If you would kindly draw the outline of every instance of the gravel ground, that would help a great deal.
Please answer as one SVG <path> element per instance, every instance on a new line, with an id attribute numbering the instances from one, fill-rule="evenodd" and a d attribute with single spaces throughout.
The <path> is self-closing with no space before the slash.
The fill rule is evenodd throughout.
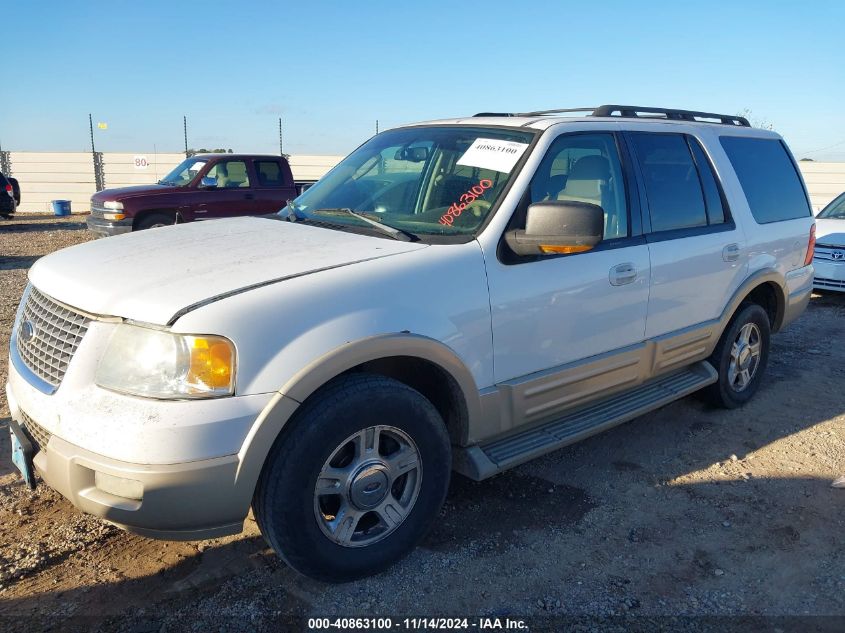
<path id="1" fill-rule="evenodd" d="M 46 625 L 57 626 L 56 616 L 96 616 L 107 621 L 73 620 L 97 628 L 129 631 L 257 629 L 276 616 L 422 615 L 529 616 L 533 630 L 574 625 L 575 629 L 645 630 L 687 628 L 723 630 L 728 620 L 684 616 L 845 616 L 845 490 L 830 485 L 845 469 L 845 296 L 814 296 L 806 315 L 775 339 L 768 374 L 756 399 L 742 410 L 721 412 L 690 398 L 480 484 L 455 476 L 439 525 L 409 557 L 378 577 L 343 585 L 326 585 L 300 577 L 278 560 L 265 545 L 251 519 L 243 535 L 206 542 L 168 543 L 137 537 L 79 513 L 68 502 L 42 485 L 31 494 L 14 474 L 9 455 L 7 402 L 0 401 L 0 629 L 15 614 L 29 631 L 37 628 L 33 616 L 47 617 Z M 28 266 L 40 255 L 90 239 L 80 218 L 27 217 L 0 223 L 0 347 L 5 348 Z M 777 619 L 750 621 L 744 630 L 807 630 Z M 815 630 L 837 630 L 843 621 L 815 620 Z M 0 382 L 5 383 L 7 357 L 0 354 Z"/>

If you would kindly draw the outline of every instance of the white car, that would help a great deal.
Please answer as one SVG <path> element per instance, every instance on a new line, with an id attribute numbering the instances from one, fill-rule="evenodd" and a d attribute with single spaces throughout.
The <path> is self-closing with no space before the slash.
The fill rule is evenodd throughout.
<path id="1" fill-rule="evenodd" d="M 845 192 L 826 206 L 816 217 L 817 231 L 817 241 L 814 259 L 815 273 L 814 286 L 819 289 L 845 292 Z"/>
<path id="2" fill-rule="evenodd" d="M 81 509 L 144 536 L 196 540 L 239 532 L 251 507 L 267 542 L 295 569 L 317 578 L 341 581 L 380 571 L 410 550 L 438 518 L 453 469 L 479 480 L 641 415 L 700 389 L 724 408 L 742 406 L 758 391 L 770 350 L 770 336 L 801 315 L 811 295 L 814 221 L 803 182 L 782 137 L 729 115 L 606 105 L 574 117 L 567 110 L 469 117 L 400 127 L 371 138 L 276 216 L 243 218 L 174 226 L 87 243 L 45 256 L 32 267 L 12 335 L 8 386 L 14 461 L 31 486 L 38 477 Z"/>

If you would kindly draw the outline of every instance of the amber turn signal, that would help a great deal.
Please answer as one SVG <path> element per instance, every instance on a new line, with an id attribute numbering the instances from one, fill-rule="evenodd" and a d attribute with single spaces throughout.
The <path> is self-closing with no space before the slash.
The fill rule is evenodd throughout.
<path id="1" fill-rule="evenodd" d="M 590 250 L 593 248 L 588 245 L 574 245 L 570 246 L 556 245 L 539 245 L 540 251 L 546 254 L 569 254 L 585 252 Z"/>
<path id="2" fill-rule="evenodd" d="M 207 337 L 189 337 L 190 353 L 190 366 L 186 382 L 214 391 L 230 391 L 232 387 L 232 379 L 234 371 L 234 349 L 229 341 L 220 337 Z"/>

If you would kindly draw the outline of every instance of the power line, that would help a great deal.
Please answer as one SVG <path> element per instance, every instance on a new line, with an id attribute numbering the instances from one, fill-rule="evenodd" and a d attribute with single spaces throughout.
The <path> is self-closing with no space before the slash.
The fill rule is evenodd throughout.
<path id="1" fill-rule="evenodd" d="M 808 154 L 815 153 L 836 147 L 845 144 L 845 140 L 843 140 L 828 146 L 823 147 L 818 149 L 800 152 L 805 155 Z"/>

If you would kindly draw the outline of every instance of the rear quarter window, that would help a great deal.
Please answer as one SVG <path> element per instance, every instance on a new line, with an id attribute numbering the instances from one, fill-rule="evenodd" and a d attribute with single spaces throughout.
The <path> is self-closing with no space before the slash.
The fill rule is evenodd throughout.
<path id="1" fill-rule="evenodd" d="M 731 163 L 743 189 L 752 214 L 757 223 L 764 224 L 812 216 L 810 205 L 796 167 L 782 141 L 775 139 L 766 139 L 723 136 L 720 141 Z"/>

